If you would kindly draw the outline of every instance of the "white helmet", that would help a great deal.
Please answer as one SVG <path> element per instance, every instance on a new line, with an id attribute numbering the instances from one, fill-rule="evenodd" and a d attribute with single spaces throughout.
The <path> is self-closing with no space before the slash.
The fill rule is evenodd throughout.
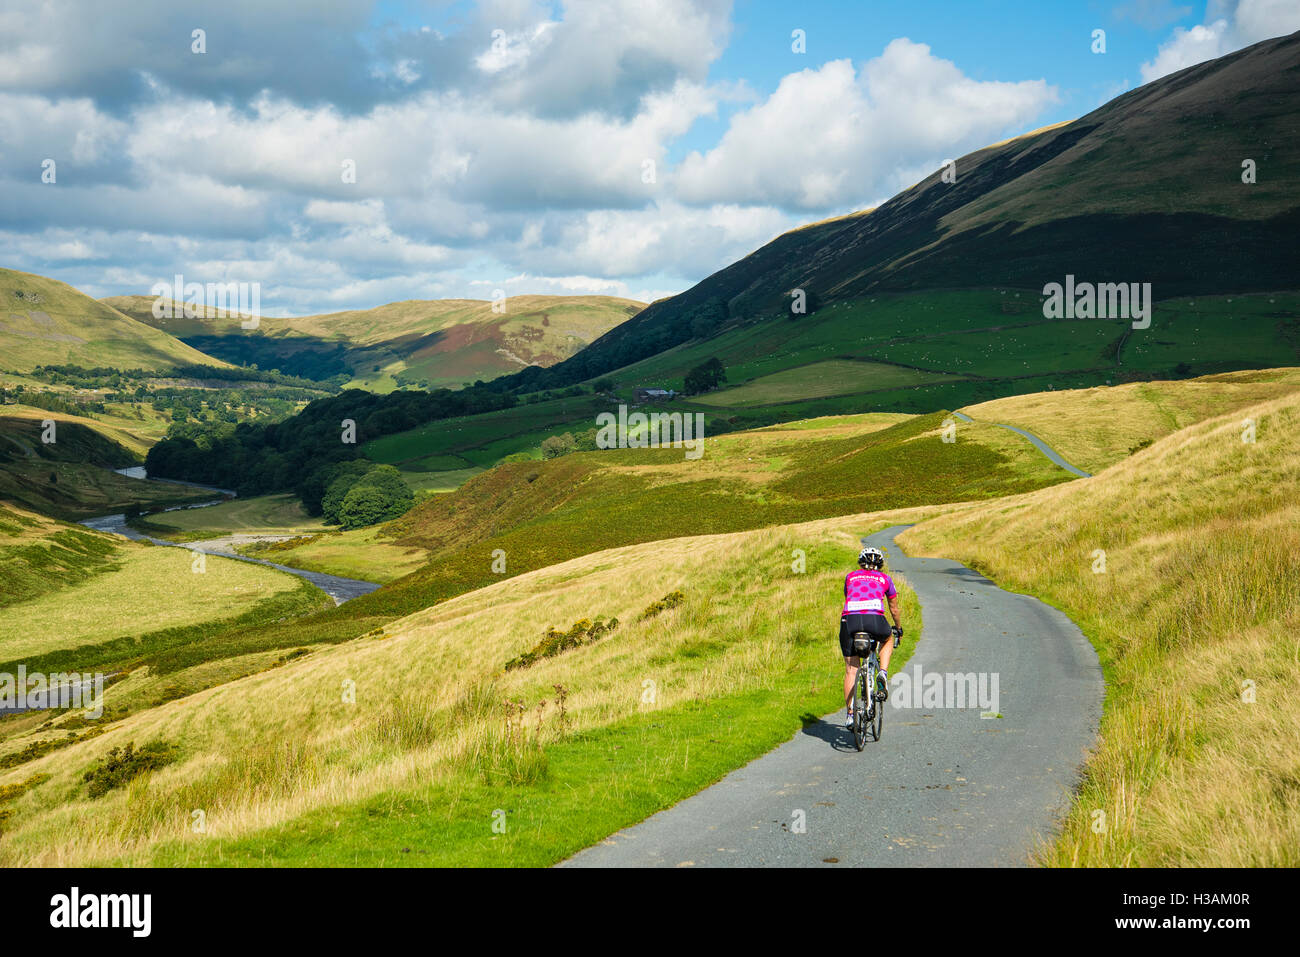
<path id="1" fill-rule="evenodd" d="M 863 548 L 858 557 L 858 564 L 863 567 L 878 569 L 883 568 L 884 562 L 884 556 L 882 551 L 874 547 L 868 546 Z"/>

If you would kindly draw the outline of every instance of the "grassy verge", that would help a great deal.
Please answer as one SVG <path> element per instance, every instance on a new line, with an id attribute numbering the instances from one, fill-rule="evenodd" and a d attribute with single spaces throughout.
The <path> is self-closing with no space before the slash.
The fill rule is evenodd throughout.
<path id="1" fill-rule="evenodd" d="M 973 508 L 920 525 L 901 537 L 909 552 L 958 558 L 1008 588 L 1033 594 L 1069 613 L 1096 645 L 1106 674 L 1108 692 L 1099 742 L 1058 842 L 1041 850 L 1040 862 L 1051 865 L 1120 866 L 1295 866 L 1300 863 L 1300 778 L 1295 757 L 1296 688 L 1300 683 L 1300 611 L 1294 585 L 1300 573 L 1300 395 L 1291 394 L 1188 427 L 1125 459 L 1098 477 Z"/>

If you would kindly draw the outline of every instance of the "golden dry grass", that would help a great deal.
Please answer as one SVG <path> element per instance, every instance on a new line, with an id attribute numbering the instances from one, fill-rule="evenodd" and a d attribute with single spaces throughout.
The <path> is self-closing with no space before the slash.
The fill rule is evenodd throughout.
<path id="1" fill-rule="evenodd" d="M 655 682 L 657 709 L 766 687 L 799 659 L 810 640 L 824 645 L 829 667 L 839 662 L 833 640 L 840 564 L 795 575 L 790 566 L 793 548 L 855 550 L 859 534 L 934 513 L 934 509 L 912 509 L 766 530 L 663 541 L 596 553 L 469 593 L 391 624 L 382 633 L 324 649 L 276 668 L 165 704 L 106 727 L 103 733 L 0 775 L 0 786 L 44 773 L 53 777 L 11 804 L 16 813 L 0 842 L 0 862 L 7 866 L 146 862 L 160 844 L 246 835 L 321 807 L 349 804 L 383 792 L 400 791 L 480 769 L 486 755 L 499 746 L 500 703 L 511 698 L 529 703 L 528 726 L 536 723 L 535 705 L 559 682 L 569 689 L 567 712 L 572 731 L 605 726 L 641 709 L 647 680 Z M 79 775 L 111 747 L 154 740 L 180 744 L 182 760 L 99 800 L 89 800 Z M 503 672 L 503 662 L 536 643 L 543 629 L 597 616 L 616 616 L 622 623 L 611 636 L 520 671 Z M 647 621 L 637 620 L 648 604 L 680 588 L 686 603 Z M 191 810 L 206 812 L 207 835 L 191 833 Z M 699 654 L 713 645 L 743 650 L 743 654 Z M 905 614 L 917 615 L 914 596 L 904 587 Z M 355 705 L 343 702 L 345 687 L 355 688 Z M 553 728 L 554 702 L 540 716 Z"/>
<path id="2" fill-rule="evenodd" d="M 140 546 L 124 542 L 117 556 L 118 567 L 81 583 L 0 609 L 0 660 L 12 661 L 138 633 L 135 622 L 148 621 L 150 631 L 233 617 L 267 597 L 298 588 L 298 579 L 288 573 L 232 559 L 204 556 L 201 572 L 195 572 L 195 554 L 186 549 Z"/>
<path id="3" fill-rule="evenodd" d="M 980 505 L 926 522 L 899 538 L 910 551 L 962 560 L 1006 587 L 1039 595 L 1074 618 L 1097 646 L 1107 673 L 1107 699 L 1099 746 L 1087 764 L 1085 779 L 1057 844 L 1041 849 L 1040 862 L 1053 865 L 1222 866 L 1300 864 L 1300 760 L 1295 749 L 1300 678 L 1300 605 L 1295 584 L 1300 577 L 1300 395 L 1292 393 L 1181 429 L 1095 477 Z M 1247 418 L 1256 424 L 1255 442 L 1242 441 Z"/>
<path id="4" fill-rule="evenodd" d="M 1191 380 L 1145 382 L 1117 386 L 1025 394 L 977 404 L 961 409 L 977 421 L 1013 425 L 1035 433 L 1074 465 L 1094 474 L 1127 457 L 1141 442 L 1156 440 L 1205 419 L 1295 391 L 1300 385 L 1300 368 L 1225 373 Z"/>

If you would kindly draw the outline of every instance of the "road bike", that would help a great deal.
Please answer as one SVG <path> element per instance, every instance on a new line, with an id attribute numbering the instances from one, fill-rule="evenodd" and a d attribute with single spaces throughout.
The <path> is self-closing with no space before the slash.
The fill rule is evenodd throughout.
<path id="1" fill-rule="evenodd" d="M 852 637 L 854 654 L 865 659 L 864 665 L 860 666 L 853 697 L 853 721 L 852 730 L 855 746 L 859 752 L 864 749 L 868 732 L 873 741 L 879 741 L 882 733 L 885 692 L 876 691 L 877 676 L 880 671 L 878 651 L 881 640 L 866 632 L 855 632 Z M 891 633 L 896 642 L 902 636 L 902 629 L 892 626 Z"/>

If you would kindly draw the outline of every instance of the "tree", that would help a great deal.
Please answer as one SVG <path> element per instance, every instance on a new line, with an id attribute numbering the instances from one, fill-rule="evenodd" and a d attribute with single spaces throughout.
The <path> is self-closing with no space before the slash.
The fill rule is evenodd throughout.
<path id="1" fill-rule="evenodd" d="M 340 523 L 345 530 L 358 528 L 382 521 L 388 509 L 387 495 L 377 487 L 358 484 L 347 493 L 339 508 Z"/>
<path id="2" fill-rule="evenodd" d="M 577 444 L 574 437 L 570 432 L 555 436 L 549 436 L 541 442 L 541 449 L 544 459 L 550 459 L 557 458 L 577 450 Z"/>
<path id="3" fill-rule="evenodd" d="M 336 465 L 321 500 L 321 512 L 326 524 L 338 524 L 341 520 L 340 510 L 346 496 L 369 470 L 372 465 L 368 460 L 356 459 Z"/>
<path id="4" fill-rule="evenodd" d="M 596 380 L 593 384 L 593 390 L 597 393 L 603 393 L 612 392 L 616 387 L 616 381 L 610 377 L 603 377 Z"/>
<path id="5" fill-rule="evenodd" d="M 343 498 L 338 510 L 339 521 L 344 529 L 352 529 L 394 519 L 405 513 L 414 503 L 414 493 L 402 478 L 398 469 L 388 465 L 377 465 L 358 480 Z"/>
<path id="6" fill-rule="evenodd" d="M 726 381 L 725 368 L 718 358 L 713 357 L 702 364 L 691 369 L 687 374 L 684 387 L 687 394 L 693 395 L 708 391 L 716 387 L 721 383 Z"/>

